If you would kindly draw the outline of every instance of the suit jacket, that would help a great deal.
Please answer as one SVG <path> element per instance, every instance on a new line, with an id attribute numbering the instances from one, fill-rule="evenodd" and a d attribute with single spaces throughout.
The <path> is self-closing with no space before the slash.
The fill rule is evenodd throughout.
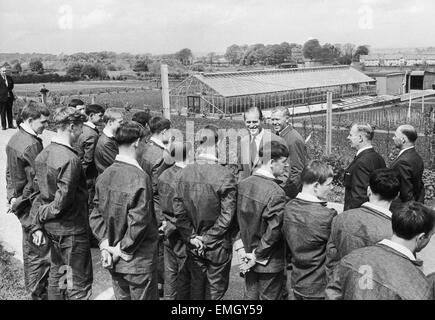
<path id="1" fill-rule="evenodd" d="M 392 208 L 396 207 L 400 202 L 404 203 L 413 200 L 424 203 L 424 185 L 422 179 L 424 168 L 424 164 L 421 157 L 414 148 L 405 151 L 397 158 L 392 163 L 390 167 L 397 173 L 401 185 L 399 199 L 393 203 Z"/>
<path id="2" fill-rule="evenodd" d="M 0 76 L 0 102 L 6 102 L 12 100 L 13 102 L 14 98 L 13 91 L 12 91 L 14 87 L 14 83 L 12 77 L 7 75 L 6 77 L 8 82 L 8 86 L 6 86 L 6 84 L 3 78 L 3 77 Z"/>
<path id="3" fill-rule="evenodd" d="M 344 180 L 345 191 L 344 210 L 348 210 L 360 207 L 364 203 L 368 201 L 367 192 L 367 188 L 369 185 L 369 176 L 374 170 L 386 167 L 384 159 L 372 148 L 370 148 L 361 152 L 351 163 L 346 170 Z"/>
<path id="4" fill-rule="evenodd" d="M 286 146 L 287 146 L 286 141 L 282 138 L 276 135 L 269 130 L 263 129 L 265 131 L 259 146 L 256 157 L 254 161 L 254 166 L 251 165 L 250 152 L 250 145 L 251 139 L 250 135 L 246 135 L 241 138 L 241 145 L 240 152 L 238 155 L 239 173 L 238 178 L 238 182 L 252 175 L 253 171 L 260 161 L 258 154 L 259 149 L 263 146 L 272 141 L 276 141 Z M 287 181 L 288 177 L 288 171 L 284 176 L 277 178 L 280 182 L 279 184 L 282 188 Z"/>

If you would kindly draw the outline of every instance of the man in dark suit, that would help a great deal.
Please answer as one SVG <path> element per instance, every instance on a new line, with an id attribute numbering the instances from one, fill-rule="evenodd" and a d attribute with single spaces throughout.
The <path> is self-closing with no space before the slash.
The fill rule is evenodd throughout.
<path id="1" fill-rule="evenodd" d="M 4 66 L 0 68 L 0 114 L 1 120 L 2 130 L 6 130 L 6 116 L 8 121 L 8 126 L 10 129 L 14 129 L 13 120 L 12 109 L 14 98 L 13 90 L 14 86 L 14 83 L 11 77 L 8 73 L 9 71 L 7 67 Z"/>
<path id="2" fill-rule="evenodd" d="M 374 170 L 386 167 L 384 159 L 373 149 L 372 142 L 374 131 L 372 127 L 368 124 L 354 124 L 351 128 L 348 138 L 352 148 L 356 149 L 357 153 L 354 159 L 348 167 L 345 172 L 344 182 L 345 190 L 344 210 L 348 210 L 358 208 L 364 203 L 368 201 L 367 190 L 370 175 Z"/>
<path id="3" fill-rule="evenodd" d="M 425 196 L 424 185 L 422 179 L 424 168 L 424 163 L 421 157 L 417 152 L 415 148 L 415 143 L 418 136 L 417 132 L 413 126 L 409 125 L 403 125 L 398 127 L 393 138 L 396 147 L 401 150 L 398 156 L 391 164 L 390 167 L 395 170 L 399 178 L 400 184 L 400 193 L 398 199 L 392 202 L 391 210 L 396 210 L 404 203 L 413 200 L 424 203 L 424 194 Z"/>

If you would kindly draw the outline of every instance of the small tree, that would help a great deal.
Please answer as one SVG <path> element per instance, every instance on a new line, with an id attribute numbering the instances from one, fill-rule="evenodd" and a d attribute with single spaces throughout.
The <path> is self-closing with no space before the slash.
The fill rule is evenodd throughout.
<path id="1" fill-rule="evenodd" d="M 138 72 L 147 72 L 148 70 L 148 61 L 142 59 L 135 62 L 133 69 L 133 71 Z"/>
<path id="2" fill-rule="evenodd" d="M 39 74 L 43 74 L 44 72 L 44 67 L 42 61 L 39 59 L 32 59 L 29 64 L 29 66 L 32 72 L 35 72 Z"/>
<path id="3" fill-rule="evenodd" d="M 68 66 L 66 71 L 66 75 L 74 77 L 80 78 L 82 74 L 82 70 L 83 64 L 76 62 L 78 63 L 73 63 Z"/>
<path id="4" fill-rule="evenodd" d="M 303 54 L 305 58 L 312 60 L 320 58 L 322 49 L 318 40 L 316 39 L 311 39 L 306 42 L 303 47 Z"/>

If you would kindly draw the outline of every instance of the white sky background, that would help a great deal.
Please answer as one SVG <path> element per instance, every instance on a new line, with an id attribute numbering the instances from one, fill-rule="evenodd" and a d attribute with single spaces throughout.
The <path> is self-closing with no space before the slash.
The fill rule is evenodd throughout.
<path id="1" fill-rule="evenodd" d="M 0 0 L 0 52 L 17 52 L 66 53 L 98 51 L 106 51 L 141 53 L 173 53 L 186 47 L 195 52 L 223 52 L 232 44 L 242 44 L 294 42 L 302 44 L 310 38 L 317 38 L 322 43 L 342 43 L 367 44 L 377 48 L 435 46 L 435 0 L 268 0 L 85 0 Z"/>

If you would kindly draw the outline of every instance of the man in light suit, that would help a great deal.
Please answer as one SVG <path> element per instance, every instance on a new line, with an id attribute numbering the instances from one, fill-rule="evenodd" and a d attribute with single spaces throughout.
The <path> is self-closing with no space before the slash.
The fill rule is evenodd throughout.
<path id="1" fill-rule="evenodd" d="M 374 129 L 368 124 L 354 124 L 351 128 L 348 138 L 352 148 L 357 150 L 356 156 L 346 170 L 344 180 L 345 191 L 344 210 L 348 210 L 358 208 L 364 203 L 368 201 L 367 190 L 370 174 L 377 169 L 384 168 L 386 167 L 384 159 L 375 151 L 372 145 L 372 141 L 374 134 Z"/>
<path id="2" fill-rule="evenodd" d="M 414 200 L 423 203 L 425 194 L 424 185 L 422 179 L 424 168 L 424 163 L 421 157 L 417 152 L 415 148 L 415 143 L 418 136 L 417 132 L 413 126 L 409 125 L 403 125 L 398 127 L 393 138 L 396 147 L 401 150 L 398 156 L 391 164 L 390 167 L 397 172 L 400 183 L 400 193 L 398 198 L 392 203 L 391 210 L 397 210 L 405 203 Z"/>
<path id="3" fill-rule="evenodd" d="M 11 76 L 9 74 L 9 69 L 5 66 L 0 67 L 0 114 L 1 120 L 2 130 L 6 130 L 6 117 L 7 119 L 9 129 L 14 129 L 13 121 L 12 106 L 13 108 L 14 95 L 13 93 L 14 83 Z"/>
<path id="4" fill-rule="evenodd" d="M 245 124 L 249 134 L 242 137 L 241 140 L 241 151 L 239 155 L 239 173 L 238 180 L 240 181 L 252 175 L 253 172 L 260 163 L 260 158 L 258 153 L 261 147 L 264 147 L 272 141 L 276 141 L 286 146 L 286 143 L 284 139 L 276 135 L 269 130 L 263 128 L 264 122 L 262 111 L 259 107 L 251 107 L 245 112 L 244 116 Z M 280 187 L 283 187 L 287 181 L 289 173 L 287 172 L 278 178 Z"/>

